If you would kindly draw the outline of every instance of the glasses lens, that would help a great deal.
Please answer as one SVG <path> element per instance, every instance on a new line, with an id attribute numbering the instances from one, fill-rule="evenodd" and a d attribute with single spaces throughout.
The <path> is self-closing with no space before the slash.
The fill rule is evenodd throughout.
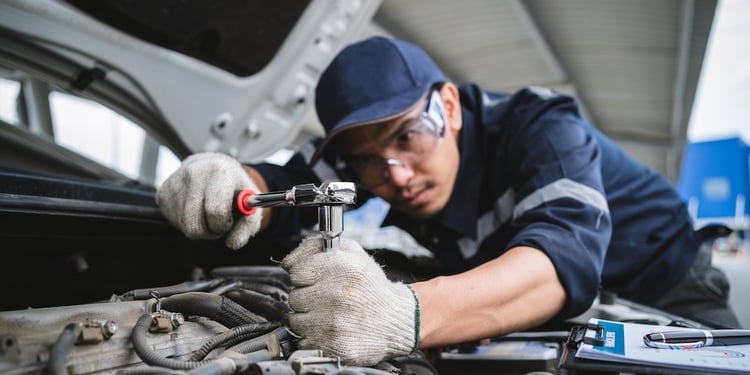
<path id="1" fill-rule="evenodd" d="M 345 155 L 341 157 L 337 167 L 341 171 L 349 171 L 348 176 L 356 176 L 356 181 L 371 187 L 376 187 L 386 182 L 389 177 L 391 167 L 404 167 L 417 165 L 433 152 L 444 136 L 445 126 L 445 115 L 441 96 L 435 89 L 429 96 L 429 100 L 423 113 L 398 132 L 384 148 L 381 154 Z M 385 158 L 382 154 L 387 154 L 391 157 Z"/>
<path id="2" fill-rule="evenodd" d="M 435 130 L 441 139 L 444 135 L 446 119 L 445 118 L 445 111 L 442 99 L 438 90 L 433 90 L 430 95 L 428 103 L 422 116 L 435 126 Z"/>

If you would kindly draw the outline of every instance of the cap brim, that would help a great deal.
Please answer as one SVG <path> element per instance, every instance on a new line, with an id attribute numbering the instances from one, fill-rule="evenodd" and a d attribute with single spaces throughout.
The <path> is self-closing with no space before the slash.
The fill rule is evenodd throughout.
<path id="1" fill-rule="evenodd" d="M 410 111 L 425 95 L 432 85 L 425 85 L 401 93 L 400 95 L 393 96 L 385 100 L 374 103 L 351 113 L 336 124 L 318 146 L 309 163 L 310 166 L 315 165 L 321 156 L 326 146 L 338 135 L 343 131 L 363 126 L 371 125 L 389 121 L 391 119 L 396 118 Z"/>

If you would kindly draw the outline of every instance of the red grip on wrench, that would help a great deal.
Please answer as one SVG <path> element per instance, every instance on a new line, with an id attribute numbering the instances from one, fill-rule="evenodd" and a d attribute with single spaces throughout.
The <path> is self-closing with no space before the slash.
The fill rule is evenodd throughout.
<path id="1" fill-rule="evenodd" d="M 246 189 L 247 190 L 242 190 L 238 193 L 236 201 L 236 206 L 240 214 L 247 216 L 254 214 L 256 211 L 256 207 L 250 206 L 247 202 L 248 198 L 255 194 L 254 190 Z"/>

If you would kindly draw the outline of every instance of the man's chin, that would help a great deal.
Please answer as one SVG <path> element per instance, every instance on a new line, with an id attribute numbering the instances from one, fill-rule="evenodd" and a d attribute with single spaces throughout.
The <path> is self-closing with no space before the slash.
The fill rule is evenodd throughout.
<path id="1" fill-rule="evenodd" d="M 429 205 L 426 202 L 425 204 L 416 206 L 398 206 L 392 207 L 402 213 L 408 216 L 418 219 L 427 219 L 435 215 L 435 213 L 438 211 L 434 209 L 430 209 Z"/>

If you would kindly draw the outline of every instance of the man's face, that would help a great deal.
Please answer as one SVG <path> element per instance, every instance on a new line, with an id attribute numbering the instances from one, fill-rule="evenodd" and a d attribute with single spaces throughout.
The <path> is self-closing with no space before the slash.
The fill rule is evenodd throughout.
<path id="1" fill-rule="evenodd" d="M 438 91 L 431 102 L 429 95 L 404 114 L 387 122 L 357 127 L 343 132 L 336 139 L 336 144 L 344 158 L 360 179 L 360 183 L 390 204 L 392 208 L 414 217 L 423 219 L 434 215 L 445 206 L 452 192 L 459 164 L 458 138 L 461 126 L 460 107 L 456 87 L 448 82 Z M 431 121 L 440 105 L 443 120 Z"/>

